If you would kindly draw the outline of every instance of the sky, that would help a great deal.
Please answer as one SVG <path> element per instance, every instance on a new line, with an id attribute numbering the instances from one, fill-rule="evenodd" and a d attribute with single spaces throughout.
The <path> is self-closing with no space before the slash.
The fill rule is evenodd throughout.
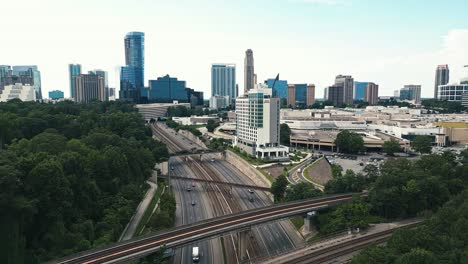
<path id="1" fill-rule="evenodd" d="M 129 31 L 145 31 L 145 82 L 167 74 L 186 81 L 188 87 L 205 92 L 205 100 L 210 97 L 210 68 L 212 63 L 236 63 L 238 90 L 243 91 L 243 73 L 245 50 L 253 49 L 255 69 L 259 82 L 277 75 L 291 83 L 312 83 L 316 85 L 316 98 L 323 98 L 323 88 L 334 83 L 335 76 L 339 74 L 352 75 L 356 81 L 370 81 L 379 84 L 379 95 L 393 95 L 393 91 L 401 88 L 406 84 L 422 84 L 422 97 L 433 97 L 435 70 L 438 64 L 450 64 L 450 83 L 458 83 L 459 79 L 468 75 L 468 68 L 463 68 L 468 62 L 468 0 L 425 1 L 415 0 L 372 1 L 368 0 L 238 0 L 232 1 L 194 0 L 25 0 L 20 1 L 0 0 L 2 23 L 2 33 L 0 37 L 0 65 L 38 65 L 42 79 L 43 96 L 48 97 L 47 92 L 56 89 L 64 91 L 69 97 L 69 84 L 68 63 L 80 63 L 84 71 L 96 69 L 108 70 L 110 87 L 118 87 L 118 68 L 124 64 L 124 36 Z"/>

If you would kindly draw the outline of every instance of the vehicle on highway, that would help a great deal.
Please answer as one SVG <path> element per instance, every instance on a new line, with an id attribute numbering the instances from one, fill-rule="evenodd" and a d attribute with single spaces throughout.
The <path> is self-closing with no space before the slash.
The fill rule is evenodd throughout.
<path id="1" fill-rule="evenodd" d="M 199 247 L 193 247 L 192 250 L 192 259 L 193 263 L 198 263 L 200 259 L 199 252 Z"/>
<path id="2" fill-rule="evenodd" d="M 214 162 L 216 160 L 212 159 L 211 158 L 211 162 Z"/>
<path id="3" fill-rule="evenodd" d="M 191 190 L 190 186 L 189 188 L 188 186 L 186 189 L 187 192 L 190 192 Z"/>
<path id="4" fill-rule="evenodd" d="M 301 168 L 300 168 L 296 171 L 299 173 L 301 173 Z"/>
<path id="5" fill-rule="evenodd" d="M 191 203 L 192 206 L 195 206 L 196 204 L 197 203 L 193 200 Z"/>
<path id="6" fill-rule="evenodd" d="M 249 194 L 250 193 L 254 193 L 254 191 L 250 189 L 248 189 Z"/>

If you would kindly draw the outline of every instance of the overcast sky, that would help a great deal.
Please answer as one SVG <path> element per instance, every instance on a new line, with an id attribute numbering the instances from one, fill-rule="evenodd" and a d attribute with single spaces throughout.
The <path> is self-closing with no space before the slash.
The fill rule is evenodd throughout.
<path id="1" fill-rule="evenodd" d="M 333 83 L 337 74 L 351 74 L 356 81 L 372 81 L 380 85 L 380 95 L 390 95 L 405 84 L 422 84 L 422 97 L 432 97 L 435 69 L 438 64 L 449 64 L 452 83 L 458 82 L 461 77 L 468 76 L 468 68 L 462 68 L 468 61 L 468 0 L 425 1 L 417 0 L 394 1 L 340 0 L 233 0 L 229 1 L 201 0 L 186 1 L 174 0 L 1 0 L 0 64 L 12 65 L 31 64 L 38 65 L 42 75 L 43 96 L 48 97 L 47 91 L 61 89 L 69 96 L 68 63 L 80 63 L 85 71 L 99 69 L 109 71 L 110 87 L 118 87 L 117 67 L 124 64 L 123 38 L 128 31 L 141 31 L 146 33 L 145 60 L 145 81 L 169 74 L 186 81 L 189 87 L 205 92 L 205 100 L 210 96 L 210 64 L 215 63 L 235 63 L 237 67 L 237 82 L 243 91 L 243 61 L 246 49 L 250 48 L 254 51 L 255 69 L 259 82 L 277 75 L 291 83 L 314 83 L 316 87 L 316 98 L 323 98 L 323 88 Z"/>

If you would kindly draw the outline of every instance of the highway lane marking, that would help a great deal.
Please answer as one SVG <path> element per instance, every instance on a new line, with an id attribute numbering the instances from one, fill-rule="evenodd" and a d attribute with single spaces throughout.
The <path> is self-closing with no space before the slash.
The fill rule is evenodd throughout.
<path id="1" fill-rule="evenodd" d="M 277 214 L 283 212 L 292 211 L 297 210 L 303 208 L 309 207 L 312 205 L 301 205 L 296 207 L 283 209 L 273 212 L 268 212 L 257 215 L 247 217 L 239 219 L 232 220 L 224 223 L 217 224 L 212 226 L 199 229 L 170 237 L 151 242 L 138 246 L 127 249 L 114 253 L 97 258 L 84 262 L 86 264 L 94 263 L 101 260 L 111 257 L 121 255 L 125 253 L 146 247 L 162 243 L 163 242 L 177 238 L 186 236 L 203 231 L 223 226 L 228 224 L 232 224 L 240 222 L 244 222 L 250 219 L 260 218 L 260 219 L 264 216 L 271 215 L 272 213 Z M 346 198 L 341 198 L 328 201 L 324 201 L 313 205 L 314 207 L 318 207 L 320 205 L 326 205 L 329 203 L 352 199 L 352 197 L 344 197 Z"/>

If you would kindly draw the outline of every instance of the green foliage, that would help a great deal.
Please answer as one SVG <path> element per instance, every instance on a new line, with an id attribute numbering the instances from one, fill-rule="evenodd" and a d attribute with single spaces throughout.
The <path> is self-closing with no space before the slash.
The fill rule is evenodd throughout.
<path id="1" fill-rule="evenodd" d="M 352 192 L 360 192 L 364 190 L 367 185 L 366 179 L 363 175 L 359 174 L 355 174 L 352 170 L 347 170 L 345 174 L 342 176 L 335 177 L 331 180 L 325 185 L 325 192 L 329 194 L 345 193 Z"/>
<path id="2" fill-rule="evenodd" d="M 215 129 L 219 126 L 219 122 L 214 121 L 216 120 L 210 119 L 209 119 L 207 123 L 206 127 L 209 132 L 214 132 Z"/>
<path id="3" fill-rule="evenodd" d="M 414 229 L 404 229 L 396 231 L 388 242 L 386 246 L 373 247 L 363 251 L 353 259 L 351 263 L 355 264 L 364 263 L 449 263 L 467 263 L 468 252 L 465 245 L 468 245 L 468 191 L 465 191 L 455 197 L 422 225 Z"/>
<path id="4" fill-rule="evenodd" d="M 302 182 L 297 184 L 293 185 L 286 189 L 285 194 L 284 200 L 287 201 L 293 201 L 312 198 L 318 197 L 322 195 L 322 192 L 314 188 L 315 187 L 311 184 Z"/>
<path id="5" fill-rule="evenodd" d="M 430 137 L 428 136 L 419 136 L 418 134 L 410 144 L 413 149 L 417 152 L 424 153 L 431 153 L 432 145 L 432 141 Z"/>
<path id="6" fill-rule="evenodd" d="M 287 124 L 281 124 L 280 127 L 280 144 L 287 146 L 289 146 L 290 142 L 290 140 L 291 130 Z"/>
<path id="7" fill-rule="evenodd" d="M 383 146 L 383 150 L 387 155 L 392 156 L 397 152 L 401 151 L 401 148 L 399 142 L 392 138 L 391 140 L 387 141 L 384 142 Z"/>
<path id="8" fill-rule="evenodd" d="M 280 175 L 280 176 L 276 178 L 276 180 L 272 183 L 271 188 L 271 192 L 274 196 L 274 198 L 275 202 L 279 202 L 282 201 L 285 195 L 286 189 L 288 185 L 288 181 L 286 177 L 284 175 Z"/>
<path id="9" fill-rule="evenodd" d="M 462 102 L 456 102 L 433 99 L 428 99 L 430 100 L 424 100 L 422 101 L 422 105 L 427 109 L 435 111 L 442 113 L 458 113 L 462 112 L 465 108 L 461 103 Z"/>
<path id="10" fill-rule="evenodd" d="M 107 244 L 117 240 L 134 211 L 145 191 L 144 181 L 150 176 L 155 163 L 169 158 L 165 146 L 151 138 L 151 132 L 135 109 L 133 105 L 119 102 L 108 102 L 80 105 L 69 102 L 61 102 L 54 104 L 25 103 L 17 101 L 11 101 L 7 103 L 0 103 L 0 123 L 8 121 L 9 127 L 1 127 L 3 148 L 0 152 L 0 234 L 6 239 L 0 247 L 0 263 L 35 263 L 42 262 L 68 254 Z"/>
<path id="11" fill-rule="evenodd" d="M 227 146 L 227 144 L 225 140 L 221 138 L 212 138 L 209 144 L 209 148 L 215 150 L 225 150 Z"/>
<path id="12" fill-rule="evenodd" d="M 339 132 L 336 138 L 335 143 L 338 148 L 340 152 L 352 154 L 355 154 L 361 152 L 365 150 L 364 146 L 364 142 L 361 136 L 358 134 L 354 132 L 350 132 L 349 130 L 344 130 L 340 132 Z"/>
<path id="13" fill-rule="evenodd" d="M 333 177 L 336 178 L 342 176 L 342 174 L 343 168 L 339 165 L 335 164 L 331 164 L 332 174 Z"/>
<path id="14" fill-rule="evenodd" d="M 170 118 L 166 120 L 166 125 L 171 128 L 175 129 L 177 131 L 181 130 L 185 130 L 190 132 L 194 135 L 198 137 L 202 136 L 202 133 L 198 130 L 196 126 L 184 125 L 180 125 L 176 122 L 171 119 L 173 118 Z"/>
<path id="15" fill-rule="evenodd" d="M 175 199 L 173 195 L 167 192 L 165 192 L 160 199 L 159 209 L 157 213 L 153 214 L 149 222 L 149 226 L 151 229 L 151 231 L 156 231 L 173 227 L 175 220 L 176 203 Z"/>
<path id="16" fill-rule="evenodd" d="M 369 209 L 368 205 L 360 201 L 354 201 L 354 202 L 342 205 L 326 213 L 320 214 L 319 215 L 317 220 L 318 224 L 318 228 L 321 234 L 329 234 L 344 230 L 350 228 L 358 228 L 363 229 L 368 227 L 370 216 Z"/>

